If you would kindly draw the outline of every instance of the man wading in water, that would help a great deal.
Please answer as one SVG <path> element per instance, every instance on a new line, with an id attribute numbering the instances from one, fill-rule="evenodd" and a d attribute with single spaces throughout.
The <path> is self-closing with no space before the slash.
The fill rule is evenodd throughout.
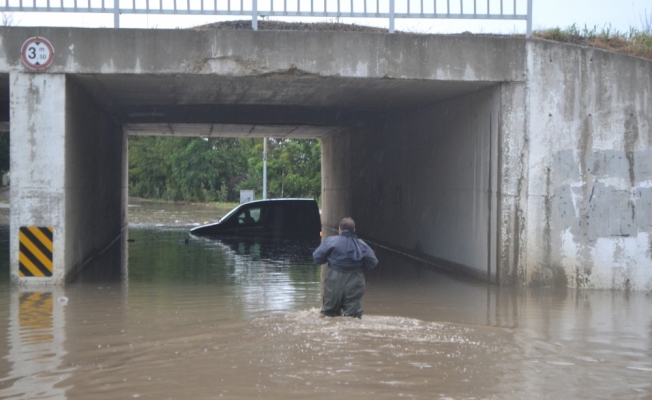
<path id="1" fill-rule="evenodd" d="M 358 318 L 362 318 L 363 310 L 361 300 L 363 296 L 365 287 L 365 280 L 362 270 L 374 268 L 379 263 L 373 250 L 355 235 L 355 223 L 352 218 L 342 218 L 339 224 L 339 235 L 327 238 L 313 253 L 314 263 L 321 264 L 328 262 L 329 266 L 327 275 L 324 281 L 324 287 L 323 306 L 321 312 L 322 316 L 334 317 L 342 315 Z"/>

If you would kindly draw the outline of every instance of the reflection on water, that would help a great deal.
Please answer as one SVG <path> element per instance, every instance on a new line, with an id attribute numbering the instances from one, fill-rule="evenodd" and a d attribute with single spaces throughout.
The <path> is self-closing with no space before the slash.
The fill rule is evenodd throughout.
<path id="1" fill-rule="evenodd" d="M 8 229 L 0 229 L 0 314 L 0 359 L 0 398 L 114 399 L 119 398 L 185 399 L 242 398 L 314 399 L 350 397 L 361 398 L 482 398 L 489 399 L 652 398 L 652 296 L 644 293 L 536 289 L 508 289 L 443 275 L 388 253 L 379 251 L 380 266 L 368 274 L 364 319 L 319 318 L 319 267 L 312 264 L 310 255 L 317 243 L 216 241 L 188 237 L 187 226 L 204 217 L 181 205 L 178 210 L 153 217 L 145 210 L 142 222 L 129 230 L 129 238 L 97 259 L 67 287 L 26 292 L 8 285 Z"/>
<path id="2" fill-rule="evenodd" d="M 29 399 L 45 397 L 50 398 L 65 398 L 65 387 L 58 385 L 70 375 L 66 373 L 66 368 L 62 366 L 62 360 L 66 353 L 64 345 L 66 335 L 63 329 L 64 323 L 63 309 L 54 306 L 52 291 L 45 290 L 33 291 L 21 291 L 15 290 L 10 290 L 9 319 L 7 340 L 8 350 L 4 360 L 11 365 L 4 376 L 0 387 L 3 398 L 22 398 Z"/>

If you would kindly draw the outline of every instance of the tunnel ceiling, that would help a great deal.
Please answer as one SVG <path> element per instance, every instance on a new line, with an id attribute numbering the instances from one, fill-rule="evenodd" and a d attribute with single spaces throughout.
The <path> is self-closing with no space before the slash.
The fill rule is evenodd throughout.
<path id="1" fill-rule="evenodd" d="M 122 123 L 128 134 L 163 135 L 226 136 L 321 137 L 343 128 L 355 126 L 378 117 L 419 108 L 442 100 L 473 92 L 494 84 L 490 82 L 466 82 L 328 77 L 303 74 L 276 74 L 242 77 L 211 75 L 96 75 L 74 75 L 73 79 L 79 82 L 113 118 Z"/>
<path id="2" fill-rule="evenodd" d="M 70 76 L 90 93 L 109 115 L 122 124 L 127 133 L 142 135 L 165 135 L 259 137 L 288 137 L 319 138 L 348 127 L 352 127 L 378 117 L 419 108 L 439 101 L 473 92 L 494 84 L 493 82 L 466 82 L 328 77 L 299 74 L 272 74 L 259 76 L 237 77 L 210 75 L 116 75 L 95 74 Z M 8 130 L 9 110 L 9 75 L 0 76 L 0 128 Z"/>

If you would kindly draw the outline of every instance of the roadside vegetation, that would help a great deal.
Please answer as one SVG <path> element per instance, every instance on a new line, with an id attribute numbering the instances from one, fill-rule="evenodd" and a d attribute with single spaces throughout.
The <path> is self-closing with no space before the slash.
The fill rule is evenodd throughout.
<path id="1" fill-rule="evenodd" d="M 240 190 L 254 190 L 257 198 L 262 196 L 263 138 L 175 138 L 132 136 L 129 140 L 129 196 L 151 199 L 198 202 L 238 202 Z M 318 198 L 321 190 L 321 148 L 318 140 L 274 139 L 268 138 L 267 176 L 268 198 L 289 197 L 303 197 Z"/>
<path id="2" fill-rule="evenodd" d="M 595 26 L 592 28 L 585 27 L 579 29 L 575 24 L 565 29 L 557 28 L 533 32 L 534 37 L 555 41 L 580 45 L 590 46 L 616 52 L 644 58 L 652 59 L 652 32 L 649 25 L 640 29 L 632 28 L 627 32 L 622 32 L 612 29 L 609 25 L 602 28 Z"/>

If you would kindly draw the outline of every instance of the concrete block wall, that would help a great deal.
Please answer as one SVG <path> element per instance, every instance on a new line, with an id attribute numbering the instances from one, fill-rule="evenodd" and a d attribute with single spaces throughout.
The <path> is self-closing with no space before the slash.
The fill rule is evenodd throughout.
<path id="1" fill-rule="evenodd" d="M 570 46 L 539 40 L 530 40 L 527 44 L 527 67 L 528 71 L 526 108 L 528 123 L 528 153 L 526 158 L 527 200 L 525 218 L 527 242 L 524 246 L 526 255 L 524 283 L 589 288 L 652 290 L 652 72 L 652 61 L 579 46 Z"/>
<path id="2" fill-rule="evenodd" d="M 352 199 L 353 215 L 363 236 L 411 254 L 428 258 L 445 267 L 464 271 L 484 279 L 496 280 L 497 244 L 497 162 L 498 130 L 501 95 L 500 85 L 491 88 L 409 112 L 391 115 L 368 124 L 352 135 Z"/>

